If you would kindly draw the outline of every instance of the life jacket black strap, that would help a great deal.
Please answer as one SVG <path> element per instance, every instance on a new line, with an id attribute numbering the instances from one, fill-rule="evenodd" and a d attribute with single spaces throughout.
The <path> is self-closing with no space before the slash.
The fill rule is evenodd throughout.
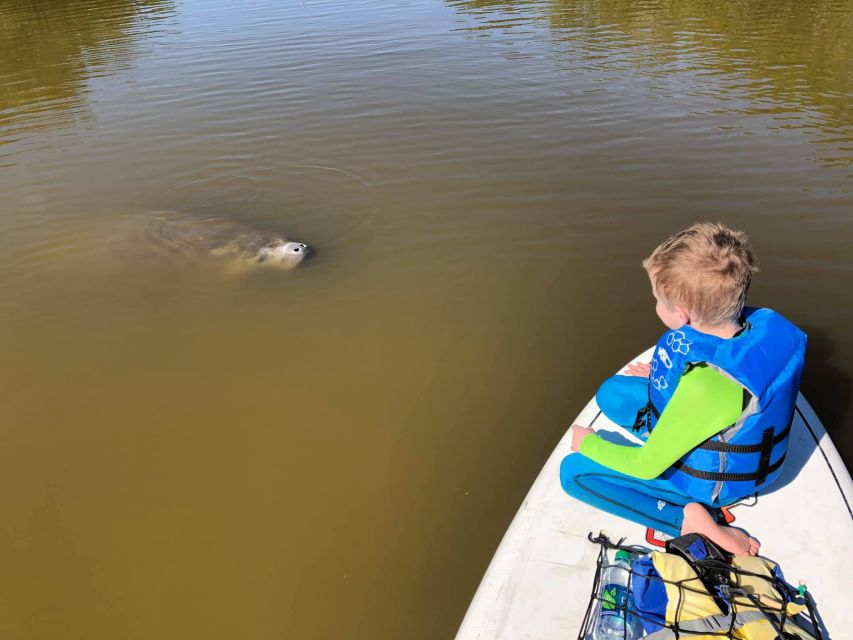
<path id="1" fill-rule="evenodd" d="M 758 472 L 758 477 L 755 482 L 759 485 L 763 483 L 770 472 L 770 458 L 773 447 L 774 437 L 774 430 L 772 426 L 763 431 L 762 442 L 762 447 L 759 461 Z"/>
<path id="2" fill-rule="evenodd" d="M 785 457 L 784 454 L 776 461 L 763 467 L 759 466 L 759 469 L 754 472 L 748 473 L 726 473 L 703 471 L 689 466 L 680 461 L 676 462 L 673 466 L 682 472 L 688 475 L 699 479 L 720 482 L 756 481 L 756 484 L 762 484 L 766 477 L 778 469 L 784 461 Z"/>
<path id="3" fill-rule="evenodd" d="M 657 419 L 659 419 L 661 415 L 660 413 L 653 403 L 650 398 L 647 406 L 647 410 Z"/>
<path id="4" fill-rule="evenodd" d="M 644 406 L 640 408 L 636 415 L 634 423 L 631 428 L 633 432 L 637 432 L 641 431 L 644 427 L 648 428 L 649 424 L 648 405 L 644 405 Z"/>
<path id="5" fill-rule="evenodd" d="M 651 421 L 652 414 L 656 420 L 660 418 L 660 414 L 649 398 L 649 400 L 645 406 L 641 407 L 637 413 L 632 429 L 635 433 L 641 431 L 644 427 L 648 430 L 651 431 L 652 426 Z"/>
<path id="6" fill-rule="evenodd" d="M 755 453 L 764 452 L 766 445 L 764 436 L 761 443 L 753 444 L 732 444 L 710 439 L 699 445 L 697 449 L 729 453 Z M 789 435 L 792 424 L 789 424 L 787 427 L 774 437 L 772 436 L 773 428 L 768 429 L 771 433 L 771 444 L 770 449 L 781 443 Z M 730 425 L 727 429 L 733 426 L 735 425 Z"/>

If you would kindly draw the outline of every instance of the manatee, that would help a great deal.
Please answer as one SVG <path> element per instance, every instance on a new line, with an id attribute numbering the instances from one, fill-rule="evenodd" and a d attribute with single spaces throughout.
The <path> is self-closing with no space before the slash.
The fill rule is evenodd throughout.
<path id="1" fill-rule="evenodd" d="M 289 269 L 296 267 L 312 252 L 307 244 L 289 239 L 280 235 L 264 233 L 242 224 L 216 217 L 206 217 L 202 218 L 177 214 L 159 214 L 152 221 L 148 231 L 149 239 L 162 248 L 179 255 L 199 260 L 216 260 L 249 266 L 253 265 Z"/>

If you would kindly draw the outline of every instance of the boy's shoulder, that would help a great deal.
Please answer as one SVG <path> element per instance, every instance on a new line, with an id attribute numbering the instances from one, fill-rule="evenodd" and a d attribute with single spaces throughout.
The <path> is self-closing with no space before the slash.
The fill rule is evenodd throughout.
<path id="1" fill-rule="evenodd" d="M 703 401 L 719 402 L 725 404 L 729 404 L 733 401 L 740 404 L 744 387 L 730 376 L 723 373 L 720 369 L 705 362 L 700 362 L 687 367 L 680 377 L 677 387 L 678 396 L 686 399 L 687 403 Z"/>
<path id="2" fill-rule="evenodd" d="M 775 338 L 785 336 L 794 341 L 806 341 L 806 334 L 790 320 L 778 312 L 766 307 L 749 307 L 744 309 L 742 317 L 746 328 L 750 330 L 753 339 L 765 339 L 769 337 Z"/>

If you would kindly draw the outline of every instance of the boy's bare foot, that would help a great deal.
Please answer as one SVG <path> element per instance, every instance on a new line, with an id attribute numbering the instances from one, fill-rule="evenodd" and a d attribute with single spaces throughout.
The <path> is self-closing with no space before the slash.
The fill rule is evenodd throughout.
<path id="1" fill-rule="evenodd" d="M 719 546 L 737 556 L 756 555 L 760 547 L 760 543 L 743 531 L 729 526 L 717 524 L 711 515 L 704 506 L 698 503 L 689 503 L 683 508 L 684 517 L 681 531 L 682 535 L 690 533 L 698 533 L 704 535 Z"/>

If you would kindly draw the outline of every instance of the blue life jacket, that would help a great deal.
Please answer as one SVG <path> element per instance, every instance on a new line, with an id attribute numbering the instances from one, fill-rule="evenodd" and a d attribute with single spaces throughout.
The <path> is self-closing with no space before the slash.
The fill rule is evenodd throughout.
<path id="1" fill-rule="evenodd" d="M 762 485 L 775 479 L 784 460 L 804 362 L 806 335 L 794 325 L 773 310 L 748 308 L 744 312 L 745 330 L 733 338 L 725 339 L 699 332 L 688 325 L 666 332 L 657 344 L 651 364 L 648 404 L 645 415 L 646 424 L 651 431 L 673 395 L 683 375 L 693 367 L 702 364 L 712 367 L 744 388 L 743 410 L 738 420 L 689 452 L 660 476 L 669 480 L 681 490 L 707 504 L 727 504 L 754 493 Z"/>

